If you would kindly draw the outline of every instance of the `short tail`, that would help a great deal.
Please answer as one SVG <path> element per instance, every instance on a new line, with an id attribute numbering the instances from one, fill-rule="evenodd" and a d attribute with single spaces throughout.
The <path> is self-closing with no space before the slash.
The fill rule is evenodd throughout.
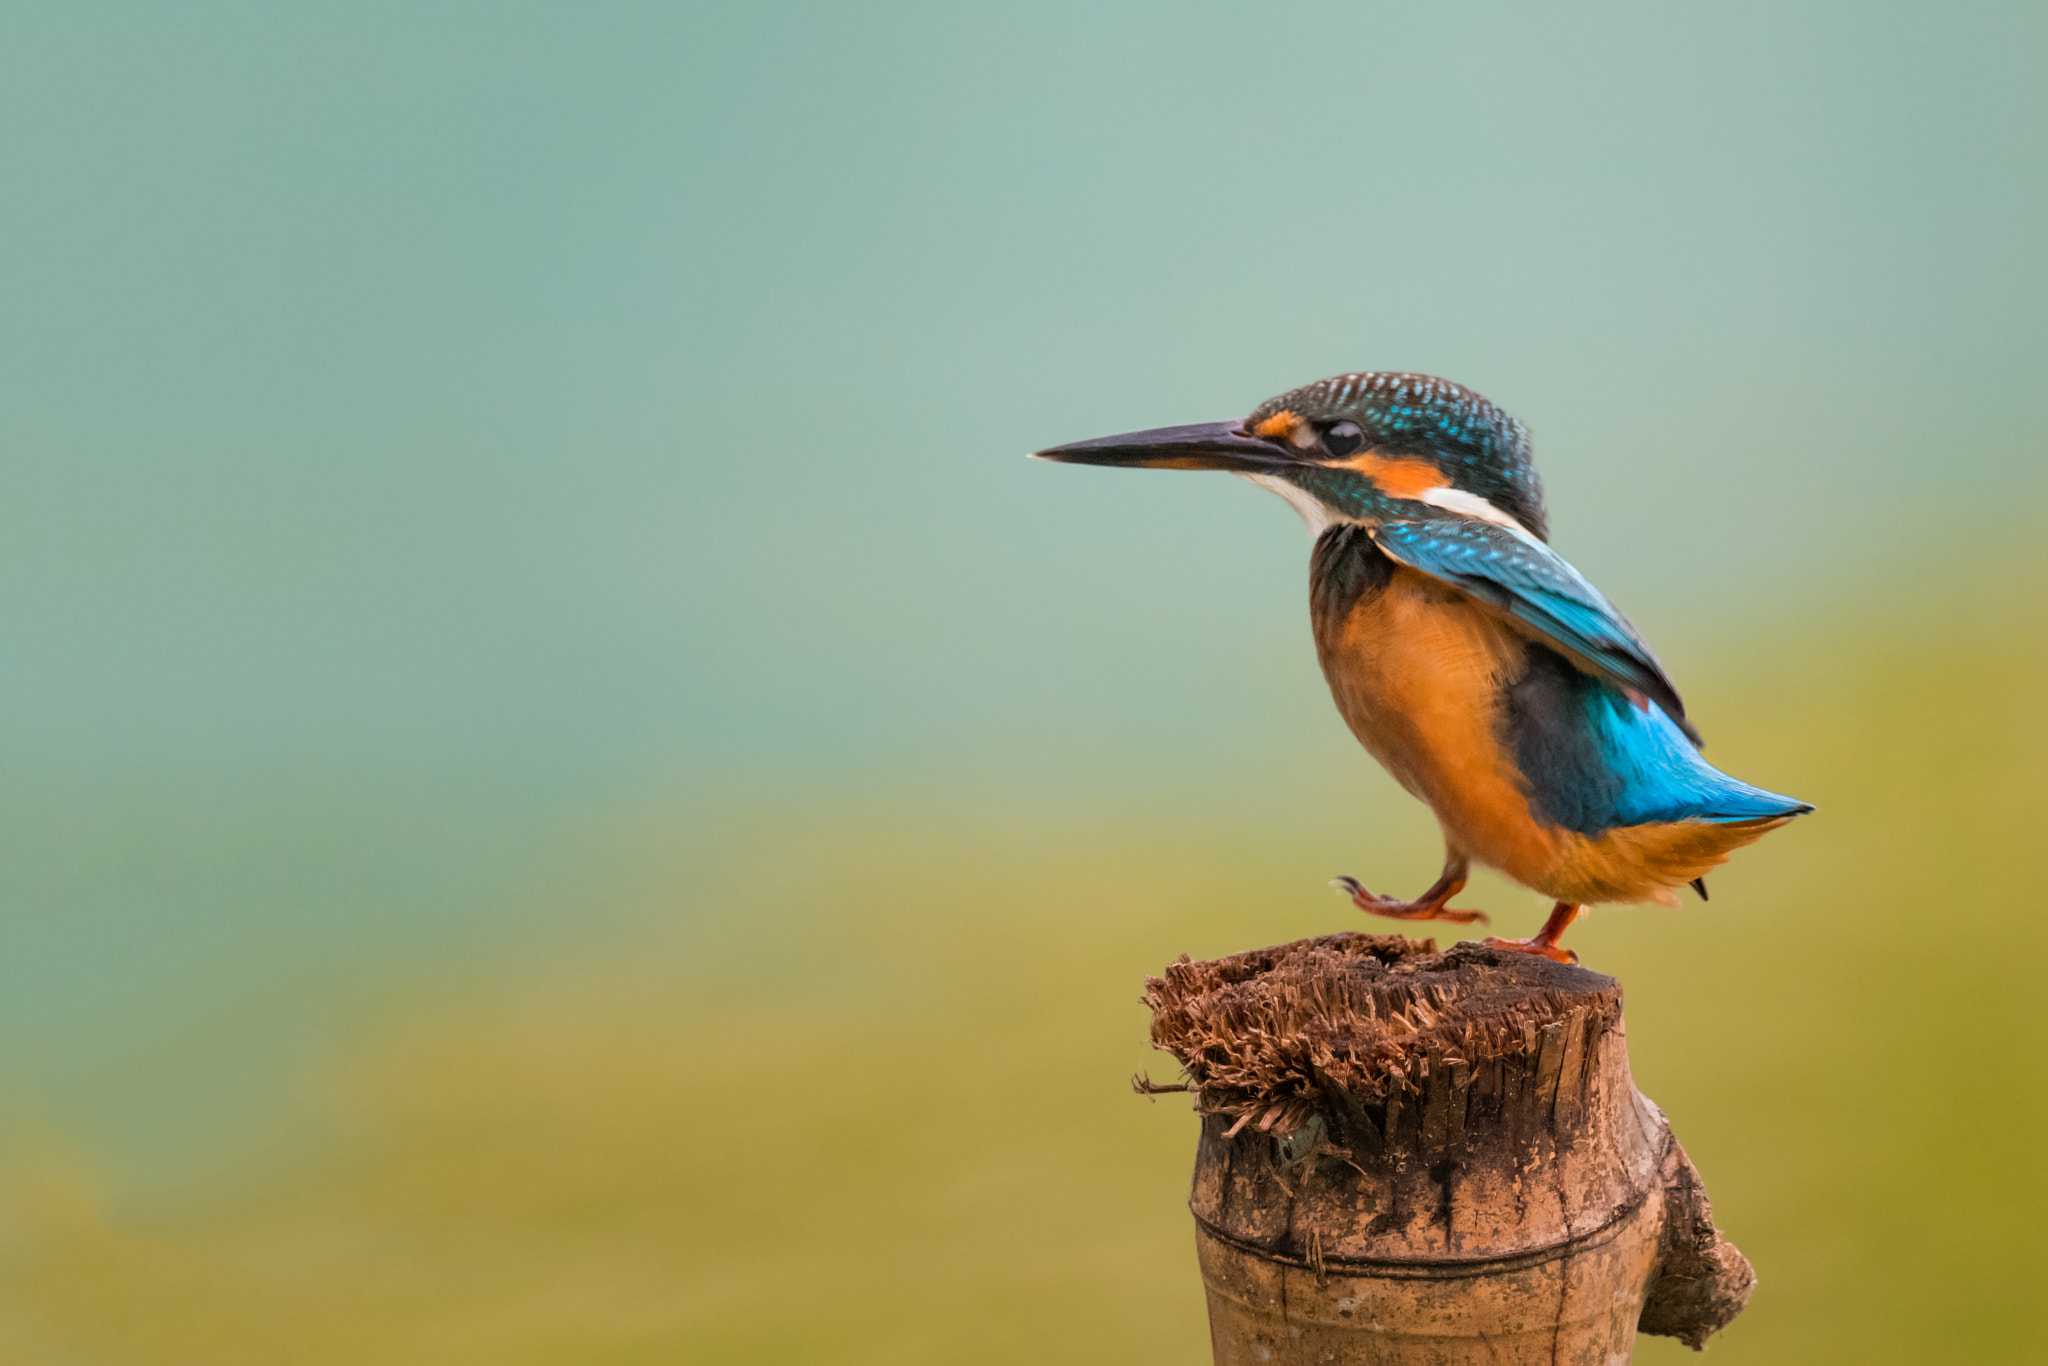
<path id="1" fill-rule="evenodd" d="M 1653 703 L 1643 708 L 1628 707 L 1619 717 L 1610 712 L 1608 736 L 1611 760 L 1629 774 L 1622 825 L 1685 820 L 1734 825 L 1762 822 L 1772 826 L 1814 810 L 1811 804 L 1743 782 L 1711 766 L 1663 711 Z"/>

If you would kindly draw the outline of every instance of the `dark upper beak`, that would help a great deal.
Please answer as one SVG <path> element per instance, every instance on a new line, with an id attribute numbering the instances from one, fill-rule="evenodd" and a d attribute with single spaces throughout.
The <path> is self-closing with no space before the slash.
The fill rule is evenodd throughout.
<path id="1" fill-rule="evenodd" d="M 1240 422 L 1217 422 L 1152 429 L 1076 442 L 1035 452 L 1033 457 L 1057 462 L 1145 468 L 1214 469 L 1248 473 L 1264 472 L 1299 463 L 1284 446 L 1244 434 Z"/>

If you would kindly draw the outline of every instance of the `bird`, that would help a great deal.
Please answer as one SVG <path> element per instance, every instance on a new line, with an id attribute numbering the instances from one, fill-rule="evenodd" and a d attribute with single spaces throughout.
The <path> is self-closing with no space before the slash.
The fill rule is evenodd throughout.
<path id="1" fill-rule="evenodd" d="M 1265 401 L 1243 420 L 1163 427 L 1074 442 L 1033 452 L 1042 461 L 1131 468 L 1228 471 L 1281 496 L 1302 516 L 1311 537 L 1309 604 L 1315 650 L 1339 713 L 1361 745 L 1438 819 L 1446 850 L 1440 877 L 1413 900 L 1374 894 L 1348 875 L 1334 881 L 1360 911 L 1401 920 L 1490 924 L 1485 912 L 1452 907 L 1476 862 L 1555 903 L 1537 935 L 1483 940 L 1487 946 L 1576 963 L 1559 938 L 1589 905 L 1651 902 L 1675 907 L 1681 887 L 1707 898 L 1705 879 L 1730 853 L 1814 808 L 1733 778 L 1709 764 L 1676 687 L 1643 634 L 1549 544 L 1545 501 L 1526 426 L 1477 393 L 1450 380 L 1406 371 L 1337 374 Z"/>

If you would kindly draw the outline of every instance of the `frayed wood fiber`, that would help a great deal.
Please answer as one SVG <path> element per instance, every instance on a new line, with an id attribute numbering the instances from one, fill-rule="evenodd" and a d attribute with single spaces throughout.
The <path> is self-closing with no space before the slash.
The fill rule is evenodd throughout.
<path id="1" fill-rule="evenodd" d="M 1228 1115 L 1267 1131 L 1292 1132 L 1315 1113 L 1382 1105 L 1402 1091 L 1425 1093 L 1433 1076 L 1462 1072 L 1460 1091 L 1489 1063 L 1538 1056 L 1558 1025 L 1575 1026 L 1597 1037 L 1620 1018 L 1622 992 L 1614 980 L 1536 958 L 1464 944 L 1440 954 L 1432 941 L 1344 932 L 1202 962 L 1182 958 L 1145 983 L 1153 1044 L 1178 1059 L 1199 1113 Z M 1165 1089 L 1140 1081 L 1140 1090 Z"/>

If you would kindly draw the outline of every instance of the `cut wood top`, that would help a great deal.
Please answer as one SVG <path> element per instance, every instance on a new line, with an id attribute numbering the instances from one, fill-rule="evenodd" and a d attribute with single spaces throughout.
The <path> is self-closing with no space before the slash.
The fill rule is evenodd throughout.
<path id="1" fill-rule="evenodd" d="M 1331 1112 L 1336 1092 L 1351 1106 L 1379 1106 L 1403 1090 L 1423 1094 L 1437 1074 L 1454 1074 L 1459 1089 L 1491 1063 L 1534 1068 L 1554 1088 L 1567 1040 L 1598 1036 L 1620 1019 L 1622 992 L 1615 979 L 1541 957 L 1462 944 L 1440 954 L 1432 941 L 1342 932 L 1202 962 L 1182 958 L 1146 983 L 1145 1001 L 1153 1010 L 1152 1042 L 1178 1059 L 1199 1112 L 1232 1116 L 1270 1132 L 1293 1133 L 1318 1112 Z"/>

